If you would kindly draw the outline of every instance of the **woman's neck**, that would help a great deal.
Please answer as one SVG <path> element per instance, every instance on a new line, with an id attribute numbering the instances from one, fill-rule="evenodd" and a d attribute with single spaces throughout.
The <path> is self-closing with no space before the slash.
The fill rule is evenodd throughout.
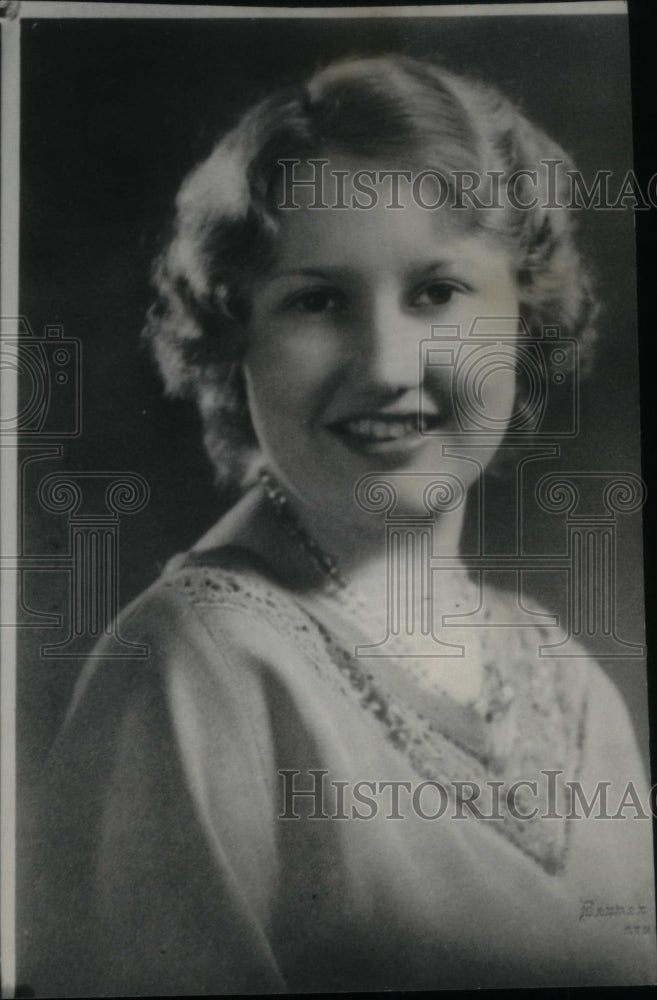
<path id="1" fill-rule="evenodd" d="M 292 589 L 299 592 L 322 589 L 331 584 L 340 588 L 347 588 L 378 604 L 384 597 L 391 562 L 393 541 L 384 516 L 357 511 L 349 523 L 333 521 L 328 510 L 321 513 L 303 507 L 294 497 L 286 496 L 275 484 L 269 490 L 266 483 L 258 483 L 193 547 L 198 552 L 226 545 L 236 545 L 252 551 L 271 567 L 273 575 Z M 419 552 L 420 536 L 429 534 L 430 554 L 457 560 L 464 513 L 462 507 L 455 511 L 437 516 L 431 521 L 405 521 L 400 525 L 407 540 L 411 534 L 416 536 Z"/>
<path id="2" fill-rule="evenodd" d="M 334 523 L 329 517 L 317 518 L 307 514 L 302 510 L 298 512 L 299 522 L 312 536 L 321 548 L 332 556 L 342 576 L 355 586 L 360 581 L 363 585 L 370 579 L 380 579 L 392 556 L 393 539 L 401 533 L 407 540 L 413 535 L 418 545 L 422 537 L 431 541 L 431 552 L 445 557 L 458 558 L 463 519 L 463 509 L 448 514 L 436 515 L 433 520 L 386 521 L 385 515 L 363 513 L 350 524 Z"/>
<path id="3" fill-rule="evenodd" d="M 266 476 L 261 484 L 264 498 L 284 529 L 296 552 L 296 580 L 305 579 L 306 575 L 300 561 L 306 566 L 310 563 L 324 575 L 323 583 L 332 581 L 378 603 L 384 598 L 391 569 L 396 560 L 395 548 L 398 539 L 403 535 L 405 551 L 414 551 L 415 573 L 420 570 L 420 554 L 445 556 L 451 561 L 459 559 L 459 544 L 463 522 L 463 507 L 427 520 L 426 515 L 387 522 L 384 514 L 375 515 L 356 509 L 349 521 L 332 517 L 330 510 L 318 512 L 305 506 L 294 496 L 284 493 L 272 479 Z"/>
<path id="4" fill-rule="evenodd" d="M 285 496 L 282 504 L 268 494 L 264 483 L 258 483 L 194 547 L 196 553 L 225 546 L 236 546 L 253 554 L 274 580 L 292 593 L 303 603 L 310 601 L 317 612 L 335 625 L 331 615 L 346 615 L 356 630 L 371 641 L 380 640 L 385 633 L 395 604 L 405 623 L 430 619 L 438 629 L 443 614 L 457 614 L 467 605 L 467 575 L 459 559 L 458 549 L 462 518 L 444 514 L 413 529 L 407 521 L 403 525 L 403 547 L 396 541 L 383 516 L 367 516 L 366 524 L 334 524 L 327 516 L 320 519 L 299 509 Z M 431 572 L 425 558 L 437 556 L 449 557 L 452 571 Z"/>

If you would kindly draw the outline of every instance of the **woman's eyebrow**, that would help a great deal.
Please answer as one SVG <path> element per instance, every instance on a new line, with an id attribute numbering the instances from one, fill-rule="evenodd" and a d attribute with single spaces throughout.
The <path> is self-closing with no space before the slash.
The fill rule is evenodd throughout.
<path id="1" fill-rule="evenodd" d="M 352 266 L 326 264 L 320 267 L 284 267 L 279 270 L 273 270 L 264 280 L 263 285 L 270 285 L 282 280 L 293 278 L 308 278 L 316 280 L 352 282 L 359 280 L 360 272 L 357 266 Z M 411 260 L 405 263 L 404 270 L 407 280 L 417 280 L 434 275 L 458 270 L 468 264 L 467 255 L 456 254 L 452 257 L 448 256 L 441 258 Z"/>
<path id="2" fill-rule="evenodd" d="M 298 277 L 329 278 L 358 276 L 358 269 L 342 265 L 326 265 L 321 267 L 309 267 L 289 268 L 273 271 L 270 276 L 271 280 L 287 277 Z M 404 268 L 410 274 L 423 274 L 452 267 L 465 262 L 464 258 L 450 257 L 440 259 L 409 261 Z"/>
<path id="3" fill-rule="evenodd" d="M 353 273 L 349 268 L 329 265 L 321 268 L 310 268 L 306 267 L 298 268 L 292 268 L 273 271 L 270 276 L 270 280 L 275 280 L 285 277 L 295 277 L 332 278 L 344 276 Z"/>
<path id="4" fill-rule="evenodd" d="M 424 275 L 455 268 L 466 265 L 468 261 L 466 257 L 462 255 L 455 255 L 452 257 L 447 257 L 438 259 L 415 261 L 410 262 L 408 268 L 408 272 L 413 275 Z"/>

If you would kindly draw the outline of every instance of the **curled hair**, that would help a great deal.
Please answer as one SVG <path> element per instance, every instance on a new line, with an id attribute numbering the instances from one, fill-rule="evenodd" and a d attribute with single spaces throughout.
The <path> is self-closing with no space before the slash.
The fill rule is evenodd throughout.
<path id="1" fill-rule="evenodd" d="M 437 171 L 446 178 L 461 170 L 505 179 L 552 159 L 572 167 L 564 151 L 493 87 L 448 72 L 431 63 L 402 56 L 352 58 L 331 64 L 300 87 L 282 90 L 252 107 L 185 180 L 178 195 L 172 233 L 153 270 L 158 299 L 150 309 L 144 335 L 149 340 L 169 394 L 195 398 L 205 426 L 205 442 L 220 483 L 243 483 L 258 447 L 248 411 L 240 362 L 245 352 L 249 281 L 272 265 L 280 217 L 274 195 L 282 159 L 301 159 L 331 152 L 375 158 L 385 166 Z M 586 366 L 594 338 L 597 309 L 591 278 L 575 244 L 573 214 L 564 208 L 548 207 L 547 177 L 539 170 L 533 190 L 537 205 L 522 212 L 506 204 L 503 211 L 473 209 L 474 224 L 494 233 L 513 247 L 522 316 L 535 334 L 548 324 L 579 341 L 579 359 Z M 557 173 L 553 204 L 567 204 L 564 176 Z"/>

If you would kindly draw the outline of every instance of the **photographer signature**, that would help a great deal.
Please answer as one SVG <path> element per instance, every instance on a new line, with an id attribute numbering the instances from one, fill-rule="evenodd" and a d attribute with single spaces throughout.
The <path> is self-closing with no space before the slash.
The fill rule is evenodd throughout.
<path id="1" fill-rule="evenodd" d="M 651 914 L 647 906 L 640 904 L 632 905 L 608 904 L 601 904 L 594 899 L 581 900 L 581 908 L 579 918 L 580 922 L 593 919 L 618 918 L 625 918 L 624 935 L 638 936 L 655 934 L 655 923 L 645 922 L 650 920 Z M 631 918 L 632 922 L 627 922 Z"/>

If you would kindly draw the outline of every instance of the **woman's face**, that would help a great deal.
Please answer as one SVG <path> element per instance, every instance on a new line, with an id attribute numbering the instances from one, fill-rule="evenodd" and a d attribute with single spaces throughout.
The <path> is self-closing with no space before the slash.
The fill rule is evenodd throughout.
<path id="1" fill-rule="evenodd" d="M 518 299 L 509 253 L 481 233 L 468 232 L 457 210 L 430 211 L 402 197 L 403 209 L 388 209 L 383 191 L 374 209 L 309 209 L 307 205 L 283 211 L 276 264 L 253 285 L 245 374 L 250 412 L 266 464 L 304 505 L 347 520 L 355 514 L 354 486 L 364 474 L 380 472 L 383 477 L 395 472 L 452 473 L 468 487 L 477 476 L 477 464 L 442 454 L 445 445 L 472 444 L 478 421 L 468 422 L 469 401 L 454 394 L 473 391 L 473 412 L 485 414 L 485 448 L 466 452 L 485 465 L 504 435 L 513 409 L 515 392 L 514 355 Z M 476 318 L 506 318 L 503 352 L 508 363 L 499 364 L 500 340 L 468 345 L 467 338 Z M 400 502 L 403 508 L 424 512 L 421 488 L 412 477 L 404 476 Z M 460 387 L 455 371 L 474 350 L 479 351 L 475 377 Z M 455 327 L 442 331 L 433 351 L 425 343 L 435 327 Z"/>

